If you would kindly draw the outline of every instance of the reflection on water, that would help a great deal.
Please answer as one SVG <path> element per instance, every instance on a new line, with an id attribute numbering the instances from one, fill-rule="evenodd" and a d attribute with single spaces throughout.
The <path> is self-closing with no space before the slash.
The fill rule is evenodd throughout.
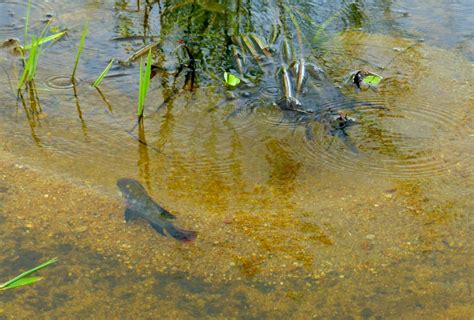
<path id="1" fill-rule="evenodd" d="M 465 259 L 472 256 L 473 160 L 472 67 L 464 50 L 453 52 L 435 47 L 469 40 L 468 30 L 450 40 L 440 31 L 424 35 L 425 21 L 418 16 L 430 17 L 425 6 L 448 9 L 459 14 L 458 6 L 469 8 L 468 4 L 418 4 L 410 10 L 401 2 L 373 1 L 354 2 L 229 2 L 149 2 L 121 1 L 98 3 L 34 3 L 31 17 L 35 32 L 42 29 L 44 17 L 51 13 L 57 26 L 71 28 L 69 37 L 43 51 L 35 84 L 18 99 L 14 91 L 21 60 L 0 47 L 1 137 L 0 188 L 0 275 L 5 278 L 50 257 L 59 256 L 62 263 L 45 271 L 45 279 L 37 285 L 5 292 L 0 300 L 0 318 L 29 317 L 41 312 L 52 319 L 67 314 L 74 318 L 156 317 L 158 309 L 165 318 L 207 317 L 228 318 L 369 318 L 414 317 L 468 318 L 473 312 L 470 304 L 472 271 Z M 293 112 L 283 112 L 273 103 L 283 95 L 275 70 L 285 58 L 276 51 L 274 61 L 259 65 L 251 55 L 246 56 L 245 70 L 251 80 L 232 91 L 222 86 L 222 71 L 237 69 L 230 49 L 233 34 L 254 32 L 270 39 L 274 25 L 281 35 L 272 49 L 279 51 L 281 38 L 293 45 L 294 55 L 323 66 L 331 85 L 308 79 L 299 98 L 307 109 L 319 116 L 300 119 Z M 145 223 L 123 224 L 123 206 L 114 185 L 119 177 L 137 178 L 157 202 L 178 217 L 180 227 L 198 231 L 198 239 L 188 246 L 158 235 Z M 135 113 L 138 88 L 138 60 L 130 66 L 115 64 L 98 91 L 89 85 L 113 57 L 124 61 L 136 50 L 151 42 L 150 34 L 159 42 L 154 57 L 156 75 L 152 81 L 143 124 L 137 125 Z M 21 38 L 25 5 L 11 1 L 0 3 L 0 36 Z M 378 91 L 356 92 L 342 80 L 350 71 L 367 68 L 385 77 Z M 90 18 L 90 32 L 80 66 L 78 83 L 73 87 L 68 79 L 85 16 Z M 325 116 L 343 109 L 359 123 L 346 129 L 347 140 L 330 133 Z M 465 13 L 454 26 L 465 23 Z M 450 30 L 451 23 L 440 24 Z"/>

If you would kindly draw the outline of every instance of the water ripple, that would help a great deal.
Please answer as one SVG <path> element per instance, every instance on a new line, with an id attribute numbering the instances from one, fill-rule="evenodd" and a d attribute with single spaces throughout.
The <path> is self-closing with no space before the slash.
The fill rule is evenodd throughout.
<path id="1" fill-rule="evenodd" d="M 2 1 L 0 4 L 0 39 L 7 38 L 14 36 L 19 36 L 23 34 L 24 27 L 27 8 L 27 1 L 20 2 L 18 1 Z M 39 33 L 44 26 L 42 22 L 46 22 L 47 19 L 54 16 L 55 11 L 51 3 L 44 1 L 31 1 L 30 20 L 30 25 L 29 32 L 35 34 Z"/>
<path id="2" fill-rule="evenodd" d="M 348 136 L 340 138 L 328 136 L 326 130 L 319 128 L 313 132 L 315 137 L 314 141 L 305 144 L 304 157 L 323 164 L 334 169 L 355 172 L 368 172 L 379 175 L 397 177 L 414 177 L 440 175 L 448 174 L 454 167 L 463 165 L 465 153 L 461 146 L 464 139 L 463 131 L 468 129 L 462 125 L 463 113 L 452 110 L 447 110 L 444 106 L 418 101 L 411 103 L 399 104 L 387 110 L 376 111 L 365 108 L 356 110 L 360 124 L 347 130 Z M 347 147 L 348 143 L 353 144 L 358 150 L 357 154 Z"/>

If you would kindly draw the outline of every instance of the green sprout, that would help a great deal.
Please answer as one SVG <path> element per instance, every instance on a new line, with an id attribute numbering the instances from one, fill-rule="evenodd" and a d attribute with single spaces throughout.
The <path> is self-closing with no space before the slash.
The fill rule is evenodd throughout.
<path id="1" fill-rule="evenodd" d="M 42 277 L 27 277 L 30 275 L 58 261 L 58 258 L 53 258 L 40 265 L 25 272 L 0 285 L 0 290 L 5 290 L 34 283 L 42 279 Z"/>

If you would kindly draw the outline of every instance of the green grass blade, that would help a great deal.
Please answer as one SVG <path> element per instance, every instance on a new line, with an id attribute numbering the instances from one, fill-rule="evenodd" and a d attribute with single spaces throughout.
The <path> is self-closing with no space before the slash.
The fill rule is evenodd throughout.
<path id="1" fill-rule="evenodd" d="M 28 81 L 31 81 L 35 79 L 38 62 L 39 57 L 41 53 L 41 47 L 38 43 L 38 38 L 35 43 L 35 49 L 34 53 L 31 58 L 31 66 L 29 67 L 28 76 Z"/>
<path id="2" fill-rule="evenodd" d="M 24 67 L 23 72 L 18 85 L 18 89 L 20 89 L 25 81 L 30 81 L 33 65 L 34 67 L 34 60 L 36 59 L 37 49 L 37 42 L 34 36 L 32 36 L 31 43 L 32 43 L 32 47 L 29 54 L 28 59 L 24 59 Z"/>
<path id="3" fill-rule="evenodd" d="M 143 114 L 143 93 L 142 95 L 143 87 L 143 58 L 140 58 L 139 80 L 139 93 L 138 100 L 137 115 L 140 116 Z"/>
<path id="4" fill-rule="evenodd" d="M 147 60 L 145 68 L 145 70 L 143 70 L 143 61 L 141 58 L 140 65 L 140 73 L 139 94 L 139 101 L 138 105 L 137 114 L 140 118 L 141 117 L 143 116 L 145 100 L 149 86 L 151 74 L 152 54 L 151 49 L 150 49 L 147 56 Z"/>
<path id="5" fill-rule="evenodd" d="M 50 19 L 46 24 L 45 26 L 38 37 L 38 40 L 44 37 L 44 36 L 49 28 L 50 25 L 52 21 Z"/>
<path id="6" fill-rule="evenodd" d="M 34 283 L 44 278 L 41 277 L 31 277 L 27 278 L 23 278 L 16 281 L 12 283 L 7 286 L 1 288 L 0 290 L 4 290 L 11 289 L 17 287 L 26 285 Z"/>
<path id="7" fill-rule="evenodd" d="M 324 21 L 319 27 L 313 39 L 314 44 L 315 43 L 319 42 L 321 35 L 330 24 L 337 18 L 341 15 L 342 11 L 338 11 L 340 12 L 337 12 Z"/>
<path id="8" fill-rule="evenodd" d="M 24 37 L 23 42 L 25 46 L 27 42 L 28 29 L 29 25 L 30 12 L 31 6 L 31 0 L 28 0 L 27 9 L 26 17 L 25 20 Z"/>
<path id="9" fill-rule="evenodd" d="M 38 40 L 38 44 L 41 45 L 52 40 L 58 39 L 65 35 L 66 33 L 66 31 L 61 31 L 63 32 L 56 33 L 52 35 L 45 37 L 42 38 Z M 32 45 L 31 42 L 29 45 L 25 45 L 23 48 L 23 50 L 30 50 Z"/>
<path id="10" fill-rule="evenodd" d="M 2 289 L 21 279 L 26 277 L 58 261 L 58 258 L 56 257 L 54 258 L 49 260 L 43 263 L 38 266 L 27 271 L 4 283 L 5 284 L 0 285 L 0 289 Z"/>
<path id="11" fill-rule="evenodd" d="M 151 50 L 150 50 L 147 57 L 147 61 L 145 73 L 145 96 L 148 90 L 150 81 L 151 73 L 152 55 Z"/>
<path id="12" fill-rule="evenodd" d="M 79 45 L 75 63 L 73 71 L 71 77 L 71 79 L 74 79 L 77 68 L 80 58 L 87 33 L 88 29 L 88 24 L 86 23 L 83 30 L 81 39 Z"/>
<path id="13" fill-rule="evenodd" d="M 111 67 L 114 61 L 113 57 L 106 67 L 103 71 L 95 81 L 92 85 L 94 87 L 98 87 L 103 79 L 106 75 Z"/>

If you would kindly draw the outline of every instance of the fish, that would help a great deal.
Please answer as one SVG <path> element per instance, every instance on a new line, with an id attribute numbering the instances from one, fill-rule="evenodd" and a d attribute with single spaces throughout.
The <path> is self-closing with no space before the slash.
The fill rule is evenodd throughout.
<path id="1" fill-rule="evenodd" d="M 125 200 L 126 206 L 124 214 L 125 222 L 140 218 L 148 222 L 151 226 L 154 229 L 163 236 L 169 235 L 177 240 L 184 242 L 190 242 L 197 238 L 197 232 L 193 231 L 185 230 L 176 227 L 168 220 L 176 219 L 176 217 L 158 204 L 150 197 L 144 187 L 136 180 L 129 178 L 122 178 L 117 181 L 117 185 Z"/>
<path id="2" fill-rule="evenodd" d="M 294 97 L 293 91 L 289 74 L 288 67 L 284 64 L 282 64 L 278 71 L 278 74 L 281 74 L 281 80 L 283 91 L 283 97 L 277 101 L 277 105 L 281 108 L 285 110 L 292 110 L 296 111 L 301 107 L 301 103 L 298 99 Z"/>
<path id="3" fill-rule="evenodd" d="M 253 44 L 248 35 L 244 34 L 241 38 L 246 47 L 246 48 L 257 63 L 259 63 L 261 59 L 256 50 Z"/>
<path id="4" fill-rule="evenodd" d="M 235 61 L 237 65 L 237 68 L 240 74 L 243 75 L 244 73 L 243 63 L 242 59 L 242 55 L 239 51 L 236 46 L 232 46 L 232 53 L 234 57 Z"/>
<path id="5" fill-rule="evenodd" d="M 267 58 L 271 58 L 272 56 L 269 45 L 264 41 L 266 40 L 260 37 L 256 34 L 254 33 L 250 33 L 250 38 L 257 44 L 259 48 L 264 54 Z"/>
<path id="6" fill-rule="evenodd" d="M 296 94 L 298 95 L 300 94 L 302 89 L 303 83 L 305 76 L 305 61 L 302 57 L 298 62 L 297 67 L 297 77 L 296 90 Z"/>

